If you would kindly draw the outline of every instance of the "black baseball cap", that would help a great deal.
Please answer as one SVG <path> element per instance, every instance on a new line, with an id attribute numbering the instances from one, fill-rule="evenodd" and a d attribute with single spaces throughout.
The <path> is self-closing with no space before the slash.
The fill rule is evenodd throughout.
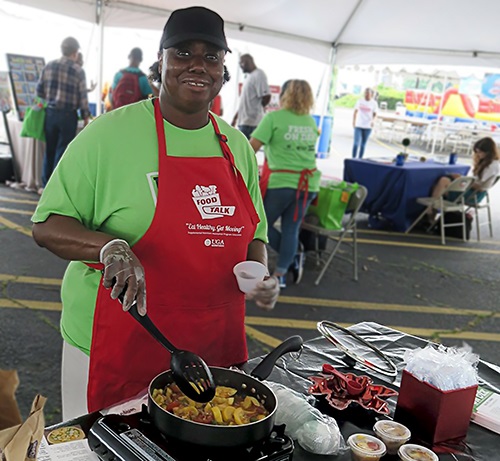
<path id="1" fill-rule="evenodd" d="M 224 31 L 224 20 L 215 12 L 203 7 L 190 7 L 188 8 L 175 10 L 171 14 L 165 25 L 160 43 L 160 50 L 172 47 L 186 41 L 193 40 L 199 40 L 207 42 L 217 46 L 226 51 L 232 52 L 228 46 Z"/>

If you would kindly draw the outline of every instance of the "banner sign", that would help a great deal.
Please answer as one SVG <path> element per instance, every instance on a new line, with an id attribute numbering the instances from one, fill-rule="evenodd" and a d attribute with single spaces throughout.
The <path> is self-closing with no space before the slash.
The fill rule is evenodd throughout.
<path id="1" fill-rule="evenodd" d="M 14 92 L 14 98 L 18 114 L 19 120 L 23 120 L 26 109 L 34 104 L 36 93 L 36 87 L 42 71 L 45 66 L 45 62 L 43 58 L 23 55 L 7 54 L 7 62 Z"/>

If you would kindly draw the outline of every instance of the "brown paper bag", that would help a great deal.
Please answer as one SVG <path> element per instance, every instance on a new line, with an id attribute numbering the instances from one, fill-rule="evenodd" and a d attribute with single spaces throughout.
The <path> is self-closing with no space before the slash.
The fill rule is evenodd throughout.
<path id="1" fill-rule="evenodd" d="M 33 402 L 30 414 L 24 423 L 20 422 L 18 424 L 0 431 L 0 461 L 34 461 L 43 435 L 45 423 L 43 408 L 46 401 L 45 397 L 37 395 Z M 7 387 L 7 394 L 12 397 L 11 388 L 17 388 L 18 379 L 16 372 L 13 379 L 8 373 L 0 376 L 0 388 Z M 12 412 L 10 418 L 11 422 L 19 415 L 18 421 L 22 421 L 16 403 L 14 407 L 11 402 L 7 404 L 8 410 Z M 1 376 L 8 376 L 10 380 L 2 381 Z M 2 385 L 7 382 L 7 386 Z M 14 404 L 16 402 L 14 397 Z"/>
<path id="2" fill-rule="evenodd" d="M 22 419 L 20 414 L 15 396 L 15 393 L 19 384 L 18 372 L 14 370 L 0 370 L 0 430 L 12 427 L 13 426 L 22 423 Z"/>

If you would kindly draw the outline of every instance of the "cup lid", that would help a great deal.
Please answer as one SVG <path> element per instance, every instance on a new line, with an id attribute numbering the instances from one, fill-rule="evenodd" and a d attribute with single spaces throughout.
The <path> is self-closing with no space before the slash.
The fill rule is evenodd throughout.
<path id="1" fill-rule="evenodd" d="M 386 453 L 386 447 L 384 443 L 380 440 L 373 436 L 366 434 L 352 434 L 347 441 L 347 442 L 351 449 L 363 455 L 382 456 Z"/>
<path id="2" fill-rule="evenodd" d="M 386 420 L 381 420 L 376 422 L 373 429 L 377 433 L 381 436 L 390 440 L 397 441 L 404 439 L 405 441 L 410 439 L 411 433 L 409 429 L 405 426 L 401 424 L 394 421 Z"/>
<path id="3" fill-rule="evenodd" d="M 398 453 L 401 459 L 405 461 L 439 461 L 438 456 L 434 452 L 427 448 L 419 445 L 413 444 L 404 444 L 399 448 Z"/>

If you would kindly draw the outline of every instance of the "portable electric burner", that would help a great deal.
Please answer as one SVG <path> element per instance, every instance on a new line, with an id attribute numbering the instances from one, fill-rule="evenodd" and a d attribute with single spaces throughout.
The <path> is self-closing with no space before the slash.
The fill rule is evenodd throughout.
<path id="1" fill-rule="evenodd" d="M 248 447 L 224 448 L 217 448 L 200 446 L 189 444 L 166 437 L 155 428 L 145 406 L 142 412 L 128 416 L 110 415 L 102 417 L 93 424 L 88 435 L 88 441 L 91 449 L 104 461 L 227 461 L 231 460 L 246 461 L 292 461 L 294 445 L 292 440 L 284 434 L 285 425 L 274 427 L 269 437 Z"/>

